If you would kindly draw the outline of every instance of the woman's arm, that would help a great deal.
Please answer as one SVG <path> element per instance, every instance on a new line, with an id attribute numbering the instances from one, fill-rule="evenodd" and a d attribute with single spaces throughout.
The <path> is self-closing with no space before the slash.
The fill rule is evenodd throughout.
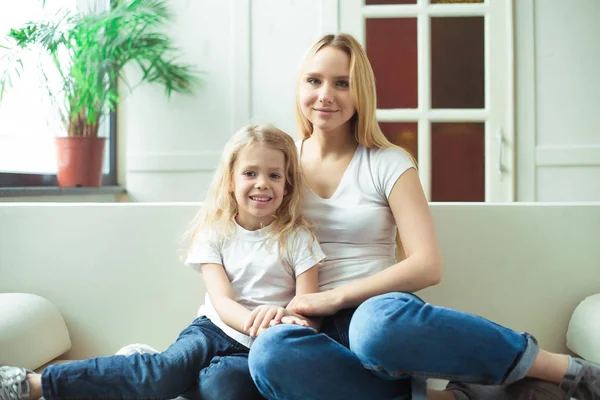
<path id="1" fill-rule="evenodd" d="M 296 279 L 296 296 L 314 293 L 319 293 L 318 266 L 314 266 L 298 276 Z M 320 328 L 321 318 L 310 318 L 300 315 L 295 315 L 305 320 L 310 327 L 318 331 Z M 294 314 L 291 310 L 290 313 Z"/>
<path id="2" fill-rule="evenodd" d="M 430 210 L 415 169 L 411 168 L 405 172 L 399 177 L 391 191 L 388 201 L 396 222 L 406 256 L 404 260 L 372 276 L 356 280 L 325 292 L 293 298 L 288 308 L 299 314 L 312 316 L 321 315 L 330 315 L 344 308 L 356 307 L 367 299 L 377 295 L 392 292 L 414 292 L 435 285 L 441 281 L 443 268 L 441 255 Z"/>
<path id="3" fill-rule="evenodd" d="M 427 201 L 422 189 L 416 170 L 411 168 L 399 177 L 389 196 L 389 204 L 395 219 L 400 237 L 406 256 L 404 260 L 372 276 L 358 280 L 334 289 L 339 298 L 340 308 L 356 307 L 368 298 L 381 294 L 392 292 L 415 292 L 430 286 L 436 285 L 441 281 L 443 272 L 443 264 L 433 221 Z"/>

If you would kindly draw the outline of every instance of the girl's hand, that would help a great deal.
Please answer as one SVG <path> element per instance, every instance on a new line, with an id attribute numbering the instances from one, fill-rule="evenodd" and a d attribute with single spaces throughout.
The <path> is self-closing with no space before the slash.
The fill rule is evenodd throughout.
<path id="1" fill-rule="evenodd" d="M 286 308 L 291 312 L 309 317 L 316 316 L 326 316 L 335 314 L 341 307 L 342 302 L 340 298 L 334 290 L 330 290 L 324 292 L 307 294 L 295 296 Z"/>
<path id="2" fill-rule="evenodd" d="M 248 317 L 242 327 L 243 331 L 248 333 L 252 337 L 258 336 L 263 330 L 268 328 L 273 321 L 276 324 L 280 323 L 283 317 L 289 313 L 282 307 L 261 305 L 255 308 Z"/>
<path id="3" fill-rule="evenodd" d="M 278 322 L 274 320 L 272 320 L 269 324 L 270 327 L 280 324 L 293 324 L 306 327 L 310 327 L 309 323 L 303 318 L 299 316 L 293 315 L 286 315 L 281 318 L 281 321 Z"/>

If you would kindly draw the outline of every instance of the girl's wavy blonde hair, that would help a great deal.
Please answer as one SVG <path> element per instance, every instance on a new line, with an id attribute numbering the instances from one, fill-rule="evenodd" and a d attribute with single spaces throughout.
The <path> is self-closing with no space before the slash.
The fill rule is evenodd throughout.
<path id="1" fill-rule="evenodd" d="M 221 243 L 232 235 L 235 230 L 234 220 L 238 212 L 238 208 L 234 193 L 234 171 L 241 152 L 249 146 L 255 143 L 261 144 L 273 149 L 282 151 L 285 157 L 285 185 L 286 193 L 267 232 L 267 245 L 277 240 L 280 245 L 280 257 L 283 261 L 283 251 L 293 251 L 288 246 L 290 235 L 296 232 L 301 228 L 306 228 L 311 234 L 311 249 L 314 238 L 311 224 L 305 219 L 301 211 L 303 196 L 303 191 L 305 187 L 300 169 L 297 149 L 292 137 L 270 124 L 252 124 L 244 127 L 235 133 L 226 145 L 212 180 L 205 202 L 192 222 L 192 227 L 185 237 L 191 247 L 199 232 L 209 232 L 212 240 Z"/>
<path id="2" fill-rule="evenodd" d="M 417 163 L 414 157 L 405 149 L 390 142 L 383 133 L 376 119 L 376 103 L 377 99 L 374 73 L 366 53 L 362 46 L 352 35 L 342 33 L 338 34 L 329 34 L 322 37 L 309 49 L 299 70 L 296 89 L 296 118 L 300 137 L 305 140 L 313 134 L 313 125 L 302 112 L 299 96 L 299 87 L 304 71 L 304 66 L 307 60 L 322 49 L 329 46 L 344 52 L 350 57 L 349 85 L 351 98 L 356 111 L 351 120 L 351 129 L 356 141 L 368 148 L 387 148 L 392 147 L 401 149 L 410 159 L 416 169 Z M 403 247 L 397 234 L 396 238 L 397 250 L 397 258 L 404 258 Z"/>

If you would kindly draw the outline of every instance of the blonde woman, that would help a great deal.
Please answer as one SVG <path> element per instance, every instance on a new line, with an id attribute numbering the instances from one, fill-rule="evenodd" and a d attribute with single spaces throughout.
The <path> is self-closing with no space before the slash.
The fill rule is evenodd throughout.
<path id="1" fill-rule="evenodd" d="M 165 352 L 152 354 L 142 352 L 127 356 L 119 355 L 50 366 L 40 375 L 15 367 L 0 367 L 0 400 L 39 399 L 42 395 L 46 400 L 76 398 L 95 399 L 170 399 L 189 391 L 197 384 L 201 399 L 262 399 L 253 383 L 248 370 L 247 357 L 253 339 L 270 326 L 282 323 L 294 324 L 312 329 L 318 329 L 317 322 L 294 314 L 284 308 L 294 296 L 318 291 L 318 263 L 325 257 L 299 211 L 302 186 L 296 147 L 289 135 L 269 125 L 252 125 L 241 129 L 227 144 L 204 205 L 195 221 L 191 246 L 185 263 L 203 274 L 207 295 L 199 316 Z"/>
<path id="2" fill-rule="evenodd" d="M 320 293 L 297 295 L 287 309 L 309 317 L 323 316 L 320 334 L 301 326 L 279 325 L 267 330 L 254 344 L 249 357 L 251 374 L 261 393 L 269 399 L 418 399 L 427 396 L 423 378 L 434 377 L 492 385 L 507 384 L 520 381 L 515 396 L 538 396 L 540 384 L 558 396 L 572 395 L 579 399 L 600 399 L 600 369 L 581 360 L 540 350 L 534 338 L 526 333 L 518 333 L 480 317 L 428 304 L 412 293 L 439 283 L 442 278 L 442 260 L 430 212 L 412 159 L 405 151 L 393 145 L 384 137 L 375 118 L 376 98 L 373 72 L 364 50 L 352 36 L 341 34 L 324 36 L 309 51 L 301 68 L 297 86 L 296 111 L 301 138 L 297 144 L 303 173 L 308 186 L 305 203 L 305 214 L 316 226 L 316 234 L 328 258 L 319 267 Z M 504 395 L 504 387 L 455 385 L 448 391 L 427 393 L 431 399 L 497 398 Z M 395 255 L 397 233 L 407 257 L 397 263 Z M 522 380 L 527 376 L 546 381 Z"/>

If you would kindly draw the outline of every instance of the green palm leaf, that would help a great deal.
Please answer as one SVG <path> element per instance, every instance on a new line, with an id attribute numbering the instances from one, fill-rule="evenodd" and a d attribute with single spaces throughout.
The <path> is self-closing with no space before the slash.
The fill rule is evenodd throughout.
<path id="1" fill-rule="evenodd" d="M 54 99 L 63 97 L 65 102 L 62 106 L 69 135 L 96 135 L 99 119 L 109 111 L 115 109 L 120 98 L 116 83 L 121 80 L 130 91 L 141 84 L 150 83 L 162 85 L 168 98 L 173 92 L 191 94 L 201 83 L 200 74 L 195 67 L 180 61 L 181 54 L 171 37 L 164 33 L 165 27 L 173 19 L 166 0 L 122 0 L 114 2 L 110 10 L 86 14 L 62 11 L 51 21 L 30 22 L 18 29 L 14 29 L 5 37 L 10 44 L 2 46 L 4 52 L 0 59 L 0 102 L 5 91 L 23 71 L 21 53 L 41 47 L 63 82 L 57 93 L 51 90 L 47 71 L 40 71 L 47 84 L 49 93 Z M 141 72 L 140 82 L 132 83 L 128 81 L 125 71 L 127 65 L 137 66 Z"/>

